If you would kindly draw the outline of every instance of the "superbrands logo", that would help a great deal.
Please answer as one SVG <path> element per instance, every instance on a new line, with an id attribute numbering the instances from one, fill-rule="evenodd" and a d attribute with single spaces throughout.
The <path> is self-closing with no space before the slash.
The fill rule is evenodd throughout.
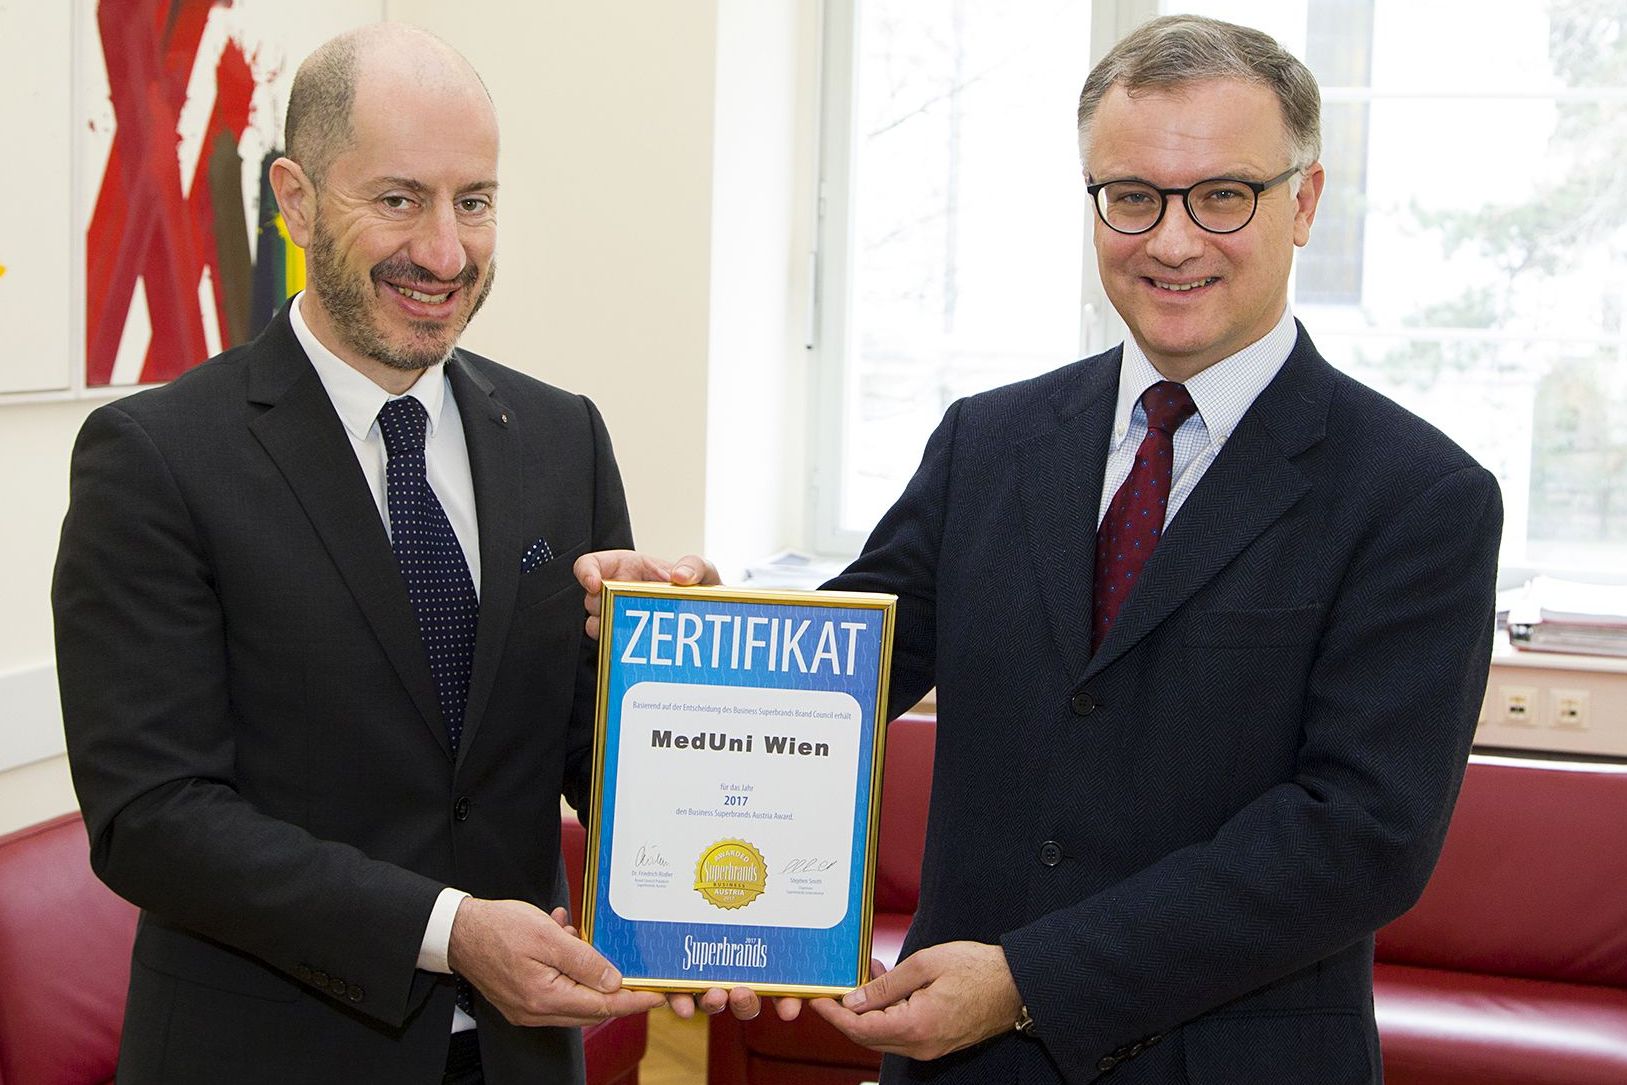
<path id="1" fill-rule="evenodd" d="M 715 941 L 702 941 L 686 934 L 684 941 L 685 958 L 683 970 L 704 973 L 707 967 L 720 968 L 766 968 L 768 963 L 768 948 L 761 938 L 747 938 L 742 941 L 733 941 L 725 937 Z"/>

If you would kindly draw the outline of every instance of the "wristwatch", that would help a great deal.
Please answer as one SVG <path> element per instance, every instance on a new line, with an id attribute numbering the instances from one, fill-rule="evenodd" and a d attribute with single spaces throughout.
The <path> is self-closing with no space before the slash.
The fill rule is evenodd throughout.
<path id="1" fill-rule="evenodd" d="M 1014 1026 L 1015 1030 L 1022 1034 L 1032 1036 L 1035 1032 L 1035 1023 L 1026 1005 L 1021 1005 Z"/>

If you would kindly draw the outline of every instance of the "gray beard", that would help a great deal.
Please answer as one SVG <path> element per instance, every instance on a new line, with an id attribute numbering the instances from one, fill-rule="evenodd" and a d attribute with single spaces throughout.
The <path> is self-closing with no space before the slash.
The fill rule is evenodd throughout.
<path id="1" fill-rule="evenodd" d="M 391 346 L 375 324 L 371 308 L 374 301 L 370 288 L 388 262 L 374 267 L 365 286 L 347 275 L 333 239 L 317 216 L 307 260 L 310 283 L 331 321 L 335 333 L 355 352 L 399 371 L 419 372 L 449 359 L 464 329 L 484 303 L 495 281 L 495 259 L 488 263 L 485 280 L 466 318 L 456 327 L 449 343 L 402 351 Z M 434 277 L 413 265 L 392 269 L 397 277 L 434 281 Z M 467 289 L 479 276 L 479 269 L 471 265 L 460 278 L 459 287 Z M 438 323 L 414 323 L 415 328 L 431 334 L 442 329 Z"/>

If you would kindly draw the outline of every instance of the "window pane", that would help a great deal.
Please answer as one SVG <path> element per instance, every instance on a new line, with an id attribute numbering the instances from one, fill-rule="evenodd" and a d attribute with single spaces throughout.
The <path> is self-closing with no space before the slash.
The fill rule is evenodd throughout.
<path id="1" fill-rule="evenodd" d="M 1301 53 L 1324 84 L 1324 157 L 1329 179 L 1311 244 L 1296 264 L 1295 307 L 1328 359 L 1441 426 L 1500 477 L 1507 511 L 1503 563 L 1596 574 L 1627 569 L 1627 218 L 1627 41 L 1619 32 L 1620 16 L 1589 0 L 1511 6 L 1491 19 L 1475 0 L 1316 0 L 1269 3 L 1229 1 L 1179 7 L 1258 26 Z"/>
<path id="2" fill-rule="evenodd" d="M 873 525 L 912 474 L 927 436 L 953 398 L 1056 367 L 1077 357 L 1085 201 L 1073 130 L 1078 91 L 1088 70 L 1090 9 L 1088 0 L 945 0 L 862 0 L 857 5 L 852 193 L 853 247 L 850 269 L 839 530 L 865 532 Z"/>

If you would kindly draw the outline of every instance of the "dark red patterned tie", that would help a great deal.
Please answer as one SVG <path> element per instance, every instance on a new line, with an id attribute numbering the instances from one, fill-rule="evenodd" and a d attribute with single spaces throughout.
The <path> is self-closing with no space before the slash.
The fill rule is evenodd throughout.
<path id="1" fill-rule="evenodd" d="M 1092 652 L 1098 649 L 1132 590 L 1140 572 L 1161 536 L 1172 482 L 1174 431 L 1197 410 L 1184 385 L 1162 380 L 1146 390 L 1140 401 L 1148 421 L 1148 430 L 1137 451 L 1132 469 L 1112 500 L 1097 534 L 1095 565 Z"/>

